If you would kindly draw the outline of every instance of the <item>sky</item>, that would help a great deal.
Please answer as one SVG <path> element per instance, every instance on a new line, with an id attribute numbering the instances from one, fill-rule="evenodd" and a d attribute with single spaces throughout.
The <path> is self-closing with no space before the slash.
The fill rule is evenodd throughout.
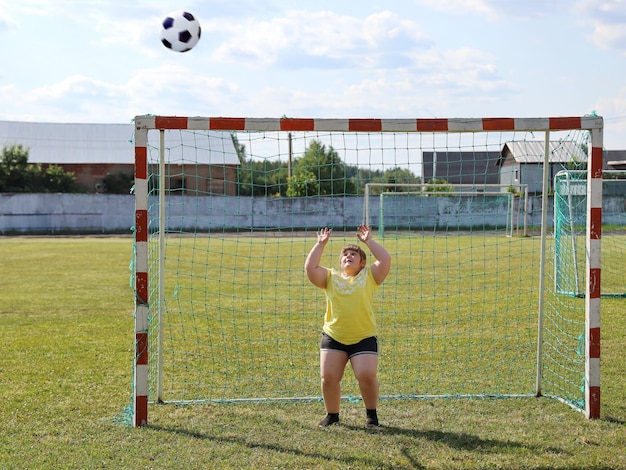
<path id="1" fill-rule="evenodd" d="M 439 118 L 579 116 L 595 112 L 605 119 L 604 146 L 611 150 L 626 149 L 626 0 L 315 0 L 186 0 L 0 0 L 0 120 L 87 123 L 129 123 L 138 114 L 193 116 L 347 118 Z M 177 54 L 160 43 L 160 23 L 169 12 L 183 9 L 195 14 L 202 26 L 202 38 L 192 51 Z"/>

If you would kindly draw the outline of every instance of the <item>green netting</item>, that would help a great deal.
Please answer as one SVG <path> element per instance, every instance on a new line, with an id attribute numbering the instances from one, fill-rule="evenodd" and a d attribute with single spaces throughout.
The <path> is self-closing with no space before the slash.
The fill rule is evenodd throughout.
<path id="1" fill-rule="evenodd" d="M 531 133 L 469 133 L 229 132 L 165 130 L 164 166 L 159 166 L 158 131 L 150 131 L 149 346 L 150 400 L 180 403 L 193 402 L 315 400 L 320 399 L 318 349 L 325 303 L 323 292 L 307 282 L 302 266 L 321 226 L 335 229 L 322 263 L 334 268 L 341 246 L 355 240 L 355 228 L 364 221 L 385 231 L 378 239 L 393 256 L 392 270 L 375 299 L 381 349 L 379 378 L 382 398 L 536 396 L 539 363 L 542 393 L 584 408 L 584 302 L 579 298 L 561 295 L 553 281 L 546 282 L 542 352 L 538 360 L 538 338 L 542 165 L 544 144 Z M 550 159 L 552 175 L 580 158 L 587 132 L 552 132 L 551 140 L 570 143 L 576 152 L 554 152 Z M 342 388 L 345 398 L 358 398 L 358 385 L 348 371 Z M 555 244 L 547 241 L 548 265 L 554 264 Z M 473 194 L 455 194 L 468 183 Z M 413 185 L 425 184 L 417 193 Z M 550 277 L 555 266 L 545 269 Z"/>
<path id="2" fill-rule="evenodd" d="M 554 190 L 555 290 L 561 294 L 583 297 L 585 293 L 585 270 L 587 203 L 587 176 L 585 171 L 575 170 L 564 170 L 555 176 Z M 624 275 L 624 268 L 626 261 L 626 172 L 605 170 L 603 176 L 602 268 L 602 276 L 601 295 L 607 297 L 626 297 L 626 279 Z"/>

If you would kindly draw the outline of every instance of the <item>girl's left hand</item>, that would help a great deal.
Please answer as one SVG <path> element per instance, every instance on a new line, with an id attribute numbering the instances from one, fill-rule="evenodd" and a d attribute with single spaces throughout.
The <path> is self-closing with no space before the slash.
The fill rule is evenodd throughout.
<path id="1" fill-rule="evenodd" d="M 370 227 L 364 224 L 360 224 L 362 225 L 359 225 L 358 230 L 356 235 L 359 240 L 364 243 L 368 241 L 370 238 Z"/>

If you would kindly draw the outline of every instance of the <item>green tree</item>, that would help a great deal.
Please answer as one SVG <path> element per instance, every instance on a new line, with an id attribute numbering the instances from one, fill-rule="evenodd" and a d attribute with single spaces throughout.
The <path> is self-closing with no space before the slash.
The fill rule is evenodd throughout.
<path id="1" fill-rule="evenodd" d="M 131 173 L 120 172 L 116 174 L 107 174 L 103 181 L 106 189 L 106 193 L 115 194 L 129 194 L 134 183 L 134 175 Z"/>
<path id="2" fill-rule="evenodd" d="M 366 168 L 360 168 L 357 166 L 346 166 L 346 173 L 354 183 L 356 187 L 357 194 L 363 195 L 365 191 L 365 185 L 369 183 L 384 183 L 384 174 L 382 170 L 377 169 L 373 170 Z M 370 194 L 380 194 L 381 189 L 377 187 L 370 189 Z"/>
<path id="3" fill-rule="evenodd" d="M 78 191 L 73 173 L 65 171 L 57 165 L 51 165 L 43 169 L 40 164 L 33 164 L 28 162 L 29 154 L 29 149 L 17 144 L 3 148 L 0 160 L 0 192 L 74 192 Z"/>
<path id="4" fill-rule="evenodd" d="M 241 164 L 243 165 L 246 161 L 246 149 L 245 145 L 239 143 L 238 137 L 236 133 L 237 132 L 231 132 L 231 139 L 235 148 L 236 153 L 240 163 Z"/>
<path id="5" fill-rule="evenodd" d="M 415 191 L 420 188 L 402 187 L 393 186 L 396 184 L 416 184 L 420 183 L 420 178 L 416 177 L 410 170 L 398 167 L 385 171 L 383 179 L 385 183 L 389 184 L 389 188 L 385 188 L 385 191 L 400 192 L 406 192 Z"/>
<path id="6" fill-rule="evenodd" d="M 295 160 L 294 165 L 294 174 L 306 175 L 313 174 L 318 183 L 317 192 L 318 195 L 333 195 L 356 194 L 356 187 L 353 181 L 348 176 L 346 167 L 335 150 L 331 146 L 327 149 L 325 145 L 315 139 L 310 143 L 303 156 Z M 305 194 L 295 193 L 300 196 Z M 312 195 L 309 191 L 307 195 Z"/>
<path id="7" fill-rule="evenodd" d="M 238 172 L 238 195 L 243 196 L 277 196 L 286 194 L 288 185 L 287 178 L 288 169 L 285 162 L 274 162 L 267 160 L 254 160 L 246 158 L 246 146 L 240 143 L 236 133 L 231 133 L 231 138 L 239 161 Z"/>
<path id="8" fill-rule="evenodd" d="M 42 174 L 43 185 L 40 190 L 43 192 L 77 192 L 78 190 L 75 180 L 75 176 L 73 172 L 67 172 L 61 167 L 57 165 L 49 165 Z"/>
<path id="9" fill-rule="evenodd" d="M 296 168 L 292 177 L 288 178 L 288 187 L 286 195 L 290 197 L 295 197 L 306 196 L 311 194 L 314 195 L 319 193 L 319 186 L 315 174 L 302 168 Z"/>
<path id="10" fill-rule="evenodd" d="M 454 190 L 453 186 L 448 183 L 446 179 L 440 178 L 434 178 L 429 180 L 424 190 L 425 192 L 430 193 L 446 193 L 453 192 Z"/>
<path id="11" fill-rule="evenodd" d="M 25 148 L 21 145 L 12 145 L 3 149 L 0 164 L 0 192 L 31 192 L 35 183 L 36 175 L 41 172 L 41 168 L 37 165 L 32 165 L 28 163 L 29 148 Z"/>
<path id="12" fill-rule="evenodd" d="M 246 196 L 268 196 L 285 195 L 287 191 L 287 169 L 284 163 L 265 160 L 257 161 L 249 160 L 241 164 L 239 170 L 239 195 Z"/>

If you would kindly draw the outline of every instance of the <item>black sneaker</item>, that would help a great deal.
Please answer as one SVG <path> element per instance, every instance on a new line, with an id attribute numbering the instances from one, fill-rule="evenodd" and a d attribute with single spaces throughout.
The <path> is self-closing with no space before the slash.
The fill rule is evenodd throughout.
<path id="1" fill-rule="evenodd" d="M 367 428 L 378 427 L 379 423 L 376 409 L 366 409 L 366 426 Z"/>
<path id="2" fill-rule="evenodd" d="M 326 427 L 340 423 L 339 422 L 339 416 L 334 414 L 327 414 L 323 420 L 319 422 L 318 426 L 321 427 Z"/>
<path id="3" fill-rule="evenodd" d="M 379 427 L 380 425 L 377 418 L 367 417 L 366 422 L 366 427 L 368 428 L 372 428 Z"/>

